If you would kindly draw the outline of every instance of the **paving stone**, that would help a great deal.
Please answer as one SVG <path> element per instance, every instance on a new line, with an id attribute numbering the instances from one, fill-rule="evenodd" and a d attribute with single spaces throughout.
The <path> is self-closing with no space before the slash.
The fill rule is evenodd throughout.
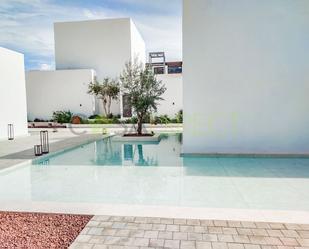
<path id="1" fill-rule="evenodd" d="M 205 242 L 197 241 L 196 244 L 196 249 L 212 249 L 212 247 L 211 242 Z"/>
<path id="2" fill-rule="evenodd" d="M 196 249 L 196 245 L 195 241 L 189 241 L 184 240 L 180 241 L 180 248 L 183 249 Z"/>
<path id="3" fill-rule="evenodd" d="M 149 246 L 152 247 L 156 247 L 154 248 L 159 247 L 163 247 L 164 243 L 164 239 L 150 239 Z"/>
<path id="4" fill-rule="evenodd" d="M 300 245 L 296 239 L 294 238 L 280 238 L 280 239 L 282 242 L 284 246 L 300 246 Z"/>
<path id="5" fill-rule="evenodd" d="M 193 232 L 200 233 L 204 233 L 208 232 L 208 231 L 207 227 L 201 226 L 194 226 L 193 230 L 195 231 Z"/>
<path id="6" fill-rule="evenodd" d="M 119 229 L 118 231 L 117 229 L 115 236 L 124 237 L 129 237 L 131 233 L 131 230 L 127 229 Z"/>
<path id="7" fill-rule="evenodd" d="M 179 228 L 180 226 L 180 231 L 183 232 L 194 232 L 194 226 L 186 225 L 180 225 Z"/>
<path id="8" fill-rule="evenodd" d="M 137 223 L 147 223 L 147 218 L 141 217 L 136 217 L 134 222 Z"/>
<path id="9" fill-rule="evenodd" d="M 238 233 L 236 229 L 237 228 L 230 228 L 224 227 L 222 228 L 223 234 L 237 235 Z"/>
<path id="10" fill-rule="evenodd" d="M 250 244 L 244 244 L 245 249 L 261 249 L 261 246 L 260 245 Z"/>
<path id="11" fill-rule="evenodd" d="M 257 229 L 251 229 L 251 230 L 253 234 L 253 235 L 260 236 L 268 236 L 268 234 L 266 230 L 267 229 L 263 229 L 259 228 Z"/>
<path id="12" fill-rule="evenodd" d="M 87 234 L 92 235 L 102 235 L 102 233 L 103 229 L 101 228 L 95 227 L 91 227 L 88 232 Z"/>
<path id="13" fill-rule="evenodd" d="M 244 249 L 244 245 L 239 243 L 229 243 L 227 244 L 229 249 Z"/>
<path id="14" fill-rule="evenodd" d="M 283 237 L 283 232 L 282 234 L 281 230 L 276 230 L 272 229 L 270 230 L 266 230 L 269 236 L 276 237 Z"/>
<path id="15" fill-rule="evenodd" d="M 158 235 L 158 238 L 163 239 L 172 239 L 173 237 L 173 232 L 166 231 L 164 232 L 165 231 L 160 231 Z"/>
<path id="16" fill-rule="evenodd" d="M 169 224 L 167 225 L 175 224 L 173 222 L 175 221 L 173 219 L 165 218 L 161 218 L 160 222 L 163 224 Z"/>
<path id="17" fill-rule="evenodd" d="M 222 227 L 227 227 L 228 226 L 227 221 L 219 220 L 214 220 L 214 226 L 217 227 L 217 226 Z"/>
<path id="18" fill-rule="evenodd" d="M 300 246 L 302 246 L 309 247 L 309 239 L 297 239 L 298 243 L 299 241 Z"/>
<path id="19" fill-rule="evenodd" d="M 156 231 L 145 231 L 144 236 L 144 238 L 157 238 L 158 237 L 158 233 L 160 232 Z"/>
<path id="20" fill-rule="evenodd" d="M 259 244 L 263 245 L 264 243 L 264 245 L 268 244 L 268 245 L 270 244 L 265 242 L 267 241 L 264 239 L 268 237 L 260 236 L 248 236 L 251 243 L 255 244 Z"/>
<path id="21" fill-rule="evenodd" d="M 234 242 L 233 236 L 231 235 L 222 234 L 218 234 L 218 241 L 221 242 Z"/>
<path id="22" fill-rule="evenodd" d="M 145 238 L 135 238 L 133 244 L 133 245 L 138 246 L 149 246 L 149 239 Z"/>
<path id="23" fill-rule="evenodd" d="M 256 228 L 256 224 L 253 222 L 248 222 L 242 221 L 244 222 L 241 222 L 243 227 L 246 228 Z"/>
<path id="24" fill-rule="evenodd" d="M 188 240 L 200 241 L 203 240 L 203 235 L 204 234 L 200 233 L 189 232 L 188 235 Z"/>
<path id="25" fill-rule="evenodd" d="M 289 230 L 301 230 L 301 226 L 298 224 L 286 223 L 288 224 L 284 224 L 285 228 Z"/>
<path id="26" fill-rule="evenodd" d="M 150 217 L 146 218 L 148 224 L 149 223 L 156 224 L 160 224 L 161 223 L 161 219 L 159 218 L 148 218 Z"/>
<path id="27" fill-rule="evenodd" d="M 114 222 L 112 226 L 112 228 L 118 229 L 125 228 L 126 227 L 126 223 L 120 222 Z"/>
<path id="28" fill-rule="evenodd" d="M 125 217 L 123 217 L 122 221 L 125 222 L 134 222 L 135 221 L 135 217 L 127 216 Z"/>
<path id="29" fill-rule="evenodd" d="M 153 224 L 152 226 L 152 230 L 165 231 L 166 229 L 166 225 L 164 224 Z"/>
<path id="30" fill-rule="evenodd" d="M 187 225 L 198 226 L 200 225 L 200 220 L 195 219 L 189 220 L 191 219 L 187 220 Z"/>
<path id="31" fill-rule="evenodd" d="M 300 238 L 299 234 L 294 230 L 281 230 L 281 231 L 285 237 Z"/>
<path id="32" fill-rule="evenodd" d="M 179 225 L 169 225 L 169 223 L 166 227 L 166 231 L 178 232 L 179 230 Z"/>
<path id="33" fill-rule="evenodd" d="M 264 229 L 262 228 L 266 229 L 270 229 L 270 225 L 266 222 L 255 222 L 257 228 L 259 228 Z"/>
<path id="34" fill-rule="evenodd" d="M 203 241 L 215 242 L 218 241 L 218 238 L 216 234 L 203 234 Z"/>
<path id="35" fill-rule="evenodd" d="M 75 241 L 78 242 L 84 243 L 89 241 L 90 240 L 92 236 L 90 235 L 86 235 L 82 234 L 78 236 Z"/>
<path id="36" fill-rule="evenodd" d="M 100 244 L 96 244 L 91 248 L 96 249 L 108 249 L 108 246 L 106 245 Z"/>
<path id="37" fill-rule="evenodd" d="M 211 220 L 202 220 L 200 221 L 202 226 L 214 226 L 214 222 Z"/>
<path id="38" fill-rule="evenodd" d="M 234 242 L 239 243 L 250 243 L 249 237 L 246 235 L 233 235 Z"/>
<path id="39" fill-rule="evenodd" d="M 299 231 L 297 231 L 300 237 L 304 239 L 309 239 L 309 231 L 301 230 Z"/>
<path id="40" fill-rule="evenodd" d="M 98 227 L 100 223 L 100 221 L 90 220 L 87 224 L 88 227 Z"/>
<path id="41" fill-rule="evenodd" d="M 152 224 L 142 223 L 144 224 L 139 224 L 138 228 L 141 230 L 152 230 L 152 226 L 154 226 Z"/>
<path id="42" fill-rule="evenodd" d="M 91 237 L 89 241 L 89 243 L 94 244 L 103 244 L 105 240 L 106 236 L 98 236 L 95 235 L 91 236 Z"/>
<path id="43" fill-rule="evenodd" d="M 110 219 L 110 221 L 117 222 L 119 222 L 123 220 L 123 217 L 121 216 L 111 216 Z"/>
<path id="44" fill-rule="evenodd" d="M 267 245 L 278 245 L 276 246 L 282 245 L 282 243 L 280 239 L 275 237 L 264 237 L 265 240 Z"/>
<path id="45" fill-rule="evenodd" d="M 213 249 L 228 249 L 227 243 L 221 242 L 211 242 L 212 248 Z"/>
<path id="46" fill-rule="evenodd" d="M 222 227 L 208 227 L 208 232 L 214 234 L 222 234 L 223 232 L 222 231 Z"/>
<path id="47" fill-rule="evenodd" d="M 188 233 L 184 232 L 173 232 L 173 239 L 178 240 L 188 240 Z"/>
<path id="48" fill-rule="evenodd" d="M 242 228 L 242 226 L 241 222 L 237 221 L 228 221 L 228 227 L 232 227 L 236 228 L 239 227 L 237 228 Z"/>
<path id="49" fill-rule="evenodd" d="M 185 219 L 174 219 L 173 224 L 178 225 L 186 225 L 187 224 L 187 220 Z"/>
<path id="50" fill-rule="evenodd" d="M 114 222 L 104 221 L 102 222 L 100 222 L 99 227 L 109 228 L 112 227 L 113 223 Z"/>
<path id="51" fill-rule="evenodd" d="M 164 244 L 164 248 L 179 249 L 180 247 L 180 241 L 178 240 L 165 240 Z"/>
<path id="52" fill-rule="evenodd" d="M 109 228 L 105 229 L 104 229 L 101 234 L 102 235 L 111 236 L 116 235 L 114 234 L 118 231 L 116 229 L 112 229 Z"/>
<path id="53" fill-rule="evenodd" d="M 284 224 L 280 223 L 269 223 L 270 227 L 273 229 L 285 229 L 285 228 Z"/>
<path id="54" fill-rule="evenodd" d="M 137 238 L 143 238 L 144 236 L 145 231 L 143 230 L 131 230 L 130 235 L 130 237 Z"/>
<path id="55" fill-rule="evenodd" d="M 247 228 L 237 228 L 237 231 L 239 235 L 253 235 L 253 233 L 251 229 Z"/>
<path id="56" fill-rule="evenodd" d="M 70 247 L 70 249 L 92 249 L 94 245 L 93 244 L 85 243 L 74 242 Z"/>

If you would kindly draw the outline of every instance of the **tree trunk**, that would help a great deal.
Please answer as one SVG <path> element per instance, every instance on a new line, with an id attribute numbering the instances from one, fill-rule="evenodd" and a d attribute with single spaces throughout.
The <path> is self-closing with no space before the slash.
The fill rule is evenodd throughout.
<path id="1" fill-rule="evenodd" d="M 106 104 L 106 100 L 104 99 L 102 99 L 103 107 L 104 113 L 106 117 L 107 115 Z"/>
<path id="2" fill-rule="evenodd" d="M 108 115 L 112 114 L 111 113 L 110 109 L 111 111 L 111 104 L 112 100 L 109 96 L 108 105 L 108 107 L 107 112 L 108 110 Z"/>
<path id="3" fill-rule="evenodd" d="M 142 131 L 143 119 L 142 117 L 138 117 L 138 126 L 137 131 L 138 135 L 142 135 Z"/>

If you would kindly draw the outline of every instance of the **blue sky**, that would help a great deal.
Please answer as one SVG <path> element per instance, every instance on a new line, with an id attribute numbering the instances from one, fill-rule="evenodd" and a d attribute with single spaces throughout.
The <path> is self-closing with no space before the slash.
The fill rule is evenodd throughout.
<path id="1" fill-rule="evenodd" d="M 34 69 L 41 69 L 45 70 L 54 68 L 54 48 L 53 23 L 57 21 L 65 21 L 95 19 L 118 17 L 130 17 L 133 19 L 145 40 L 148 51 L 165 51 L 168 60 L 178 60 L 182 58 L 181 50 L 182 42 L 181 24 L 182 6 L 181 0 L 0 0 L 0 46 L 15 50 L 25 54 L 25 62 L 27 70 Z"/>

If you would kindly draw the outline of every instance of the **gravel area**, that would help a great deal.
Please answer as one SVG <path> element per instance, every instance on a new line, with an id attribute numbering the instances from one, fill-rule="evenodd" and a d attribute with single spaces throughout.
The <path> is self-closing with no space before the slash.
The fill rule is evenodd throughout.
<path id="1" fill-rule="evenodd" d="M 53 214 L 33 213 L 2 212 L 0 212 L 0 248 L 31 248 L 35 249 L 40 248 L 40 249 L 47 248 L 68 248 L 92 217 L 93 216 L 79 215 Z"/>

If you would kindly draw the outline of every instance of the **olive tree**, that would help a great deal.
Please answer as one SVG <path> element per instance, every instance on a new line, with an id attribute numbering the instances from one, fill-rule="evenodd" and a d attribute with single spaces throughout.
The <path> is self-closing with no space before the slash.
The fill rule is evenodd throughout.
<path id="1" fill-rule="evenodd" d="M 120 89 L 119 85 L 116 81 L 109 78 L 105 78 L 102 83 L 100 83 L 96 80 L 95 80 L 89 84 L 88 89 L 88 94 L 90 94 L 94 95 L 102 100 L 104 113 L 107 116 L 111 115 L 111 110 L 110 112 L 112 100 L 117 100 L 119 97 Z"/>
<path id="2" fill-rule="evenodd" d="M 138 135 L 142 135 L 142 128 L 143 122 L 146 116 L 152 111 L 157 111 L 158 101 L 163 100 L 162 96 L 166 89 L 165 85 L 160 81 L 156 77 L 150 68 L 144 66 L 136 60 L 133 62 L 128 62 L 125 64 L 125 68 L 120 77 L 121 87 L 123 92 L 128 96 L 128 100 L 133 110 L 137 117 L 138 122 L 137 133 Z"/>

